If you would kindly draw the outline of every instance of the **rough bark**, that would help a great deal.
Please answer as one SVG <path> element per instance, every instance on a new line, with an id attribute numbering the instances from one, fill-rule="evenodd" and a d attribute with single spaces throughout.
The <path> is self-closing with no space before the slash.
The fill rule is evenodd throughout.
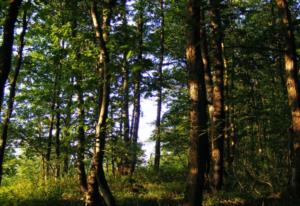
<path id="1" fill-rule="evenodd" d="M 163 73 L 162 68 L 163 70 L 164 54 L 165 46 L 164 48 L 165 36 L 165 32 L 164 27 L 165 23 L 164 12 L 164 0 L 160 0 L 160 5 L 161 21 L 160 30 L 161 28 L 160 35 L 160 50 L 159 63 L 158 70 L 157 91 L 157 113 L 155 125 L 155 129 L 156 133 L 155 135 L 156 139 L 155 150 L 154 169 L 159 172 L 161 153 L 161 137 L 160 130 L 161 120 L 162 100 L 162 89 Z"/>
<path id="2" fill-rule="evenodd" d="M 188 170 L 187 187 L 184 206 L 197 206 L 202 205 L 203 194 L 204 174 L 207 170 L 209 152 L 207 128 L 207 105 L 205 81 L 205 74 L 201 54 L 201 49 L 199 44 L 200 40 L 200 28 L 199 24 L 200 18 L 200 2 L 195 0 L 189 0 L 187 6 L 187 44 L 186 53 L 188 76 L 188 87 L 190 103 L 189 121 L 190 121 L 189 145 L 188 160 Z"/>
<path id="3" fill-rule="evenodd" d="M 13 44 L 14 38 L 14 34 L 15 22 L 16 22 L 19 10 L 22 0 L 11 0 L 9 4 L 8 13 L 4 23 L 4 27 L 2 44 L 0 48 L 0 111 L 1 113 L 4 94 L 5 84 L 7 80 L 9 73 L 11 69 L 12 51 Z"/>
<path id="4" fill-rule="evenodd" d="M 300 93 L 299 80 L 298 76 L 297 61 L 295 42 L 294 30 L 288 3 L 286 0 L 276 0 L 276 2 L 282 22 L 283 27 L 282 32 L 285 38 L 285 51 L 284 56 L 285 62 L 286 84 L 287 91 L 288 95 L 288 100 L 291 111 L 292 123 L 292 157 L 291 161 L 292 161 L 291 187 L 295 196 L 300 196 Z"/>
<path id="5" fill-rule="evenodd" d="M 19 74 L 22 66 L 23 60 L 23 51 L 25 44 L 25 36 L 27 29 L 28 22 L 27 17 L 27 11 L 28 10 L 24 9 L 22 24 L 22 33 L 21 31 L 19 42 L 20 40 L 20 45 L 18 49 L 18 52 L 16 61 L 16 65 L 13 78 L 10 87 L 8 100 L 6 113 L 2 124 L 2 132 L 0 138 L 0 143 L 1 141 L 0 148 L 0 186 L 2 181 L 3 167 L 3 163 L 6 144 L 8 135 L 8 131 L 10 122 L 11 114 L 12 116 L 14 100 L 16 92 L 16 87 Z"/>
<path id="6" fill-rule="evenodd" d="M 213 41 L 213 51 L 214 71 L 213 102 L 212 127 L 212 152 L 211 156 L 212 162 L 211 168 L 212 176 L 212 185 L 215 190 L 220 190 L 222 186 L 223 182 L 224 162 L 224 143 L 225 121 L 224 98 L 224 64 L 222 46 L 223 36 L 221 27 L 220 8 L 220 0 L 211 0 L 211 21 Z"/>

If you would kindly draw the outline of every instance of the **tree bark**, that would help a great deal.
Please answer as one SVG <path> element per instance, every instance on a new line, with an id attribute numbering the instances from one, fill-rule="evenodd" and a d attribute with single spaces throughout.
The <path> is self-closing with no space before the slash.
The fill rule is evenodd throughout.
<path id="1" fill-rule="evenodd" d="M 137 144 L 139 127 L 140 117 L 140 109 L 141 111 L 140 98 L 141 94 L 140 87 L 142 75 L 141 74 L 143 59 L 143 37 L 144 21 L 143 17 L 144 13 L 143 9 L 140 4 L 139 6 L 137 27 L 137 31 L 139 36 L 138 49 L 138 63 L 140 67 L 133 73 L 134 83 L 134 106 L 133 113 L 132 132 L 131 140 L 132 142 L 132 146 L 133 152 L 132 150 L 131 169 L 131 174 L 133 174 L 134 173 L 137 161 Z"/>
<path id="2" fill-rule="evenodd" d="M 287 91 L 288 95 L 288 100 L 291 111 L 292 123 L 292 145 L 292 164 L 291 185 L 294 195 L 298 197 L 300 196 L 300 93 L 299 80 L 298 76 L 297 61 L 297 57 L 295 43 L 294 29 L 288 4 L 287 0 L 276 0 L 276 2 L 282 22 L 283 27 L 282 32 L 285 38 L 285 51 L 284 56 L 285 62 L 286 84 Z"/>
<path id="3" fill-rule="evenodd" d="M 57 97 L 56 114 L 56 129 L 55 142 L 55 146 L 56 162 L 56 166 L 55 177 L 57 180 L 60 176 L 60 146 L 61 148 L 60 141 L 60 134 L 61 128 L 60 124 L 61 116 L 60 110 L 59 93 L 60 93 L 59 91 Z"/>
<path id="4" fill-rule="evenodd" d="M 84 129 L 85 121 L 84 101 L 83 94 L 81 86 L 82 80 L 81 74 L 78 74 L 76 78 L 76 88 L 78 100 L 78 116 L 79 122 L 77 134 L 78 139 L 77 152 L 77 168 L 79 180 L 80 189 L 82 193 L 86 193 L 87 191 L 87 176 L 85 170 L 84 160 L 85 146 L 85 131 Z"/>
<path id="5" fill-rule="evenodd" d="M 123 63 L 122 68 L 123 76 L 122 83 L 123 97 L 122 120 L 123 134 L 125 146 L 125 153 L 121 163 L 120 173 L 125 175 L 129 174 L 130 170 L 130 153 L 129 149 L 130 149 L 129 127 L 129 72 L 127 56 L 128 52 L 128 49 L 126 49 L 123 54 Z M 126 0 L 122 0 L 122 8 L 123 10 L 121 14 L 122 18 L 123 36 L 124 39 L 128 39 L 128 37 L 126 29 L 128 25 L 127 21 Z"/>
<path id="6" fill-rule="evenodd" d="M 3 165 L 5 149 L 8 135 L 8 131 L 10 122 L 11 114 L 12 116 L 14 100 L 16 92 L 16 87 L 18 78 L 23 62 L 23 51 L 25 44 L 25 36 L 27 29 L 28 22 L 27 17 L 27 9 L 24 9 L 24 11 L 22 23 L 22 33 L 21 31 L 19 42 L 20 40 L 20 45 L 18 49 L 18 53 L 16 61 L 16 65 L 13 78 L 11 84 L 9 93 L 8 104 L 5 116 L 2 125 L 2 133 L 0 137 L 0 143 L 1 141 L 0 148 L 0 184 L 1 186 L 3 171 Z"/>
<path id="7" fill-rule="evenodd" d="M 187 44 L 186 53 L 188 76 L 188 87 L 190 103 L 189 121 L 190 123 L 189 142 L 188 163 L 188 170 L 187 187 L 184 206 L 197 206 L 202 205 L 203 194 L 204 174 L 207 171 L 209 152 L 207 126 L 207 105 L 205 81 L 205 74 L 201 54 L 201 49 L 199 44 L 200 40 L 200 6 L 201 2 L 196 0 L 189 0 L 187 6 Z"/>
<path id="8" fill-rule="evenodd" d="M 220 190 L 222 186 L 223 182 L 224 162 L 224 143 L 225 121 L 224 98 L 224 64 L 222 47 L 223 37 L 221 26 L 220 9 L 220 0 L 211 0 L 211 21 L 213 40 L 213 48 L 214 70 L 214 75 L 213 98 L 213 103 L 212 126 L 212 166 L 211 170 L 212 174 L 212 185 L 215 190 Z"/>
<path id="9" fill-rule="evenodd" d="M 0 48 L 0 111 L 1 113 L 4 95 L 5 85 L 6 82 L 10 71 L 11 70 L 12 50 L 14 38 L 14 34 L 15 22 L 16 22 L 19 10 L 22 0 L 11 0 L 9 4 L 8 13 L 4 23 L 4 27 L 3 38 L 2 44 Z"/>
<path id="10" fill-rule="evenodd" d="M 160 130 L 161 120 L 162 100 L 162 89 L 163 73 L 162 69 L 163 69 L 164 54 L 165 46 L 164 48 L 165 37 L 164 24 L 165 26 L 164 7 L 164 0 L 160 0 L 160 5 L 161 21 L 160 30 L 161 28 L 160 35 L 160 53 L 158 71 L 157 92 L 157 115 L 155 125 L 156 128 L 155 132 L 156 130 L 155 138 L 156 136 L 155 152 L 154 169 L 159 172 L 161 153 L 161 134 Z"/>
<path id="11" fill-rule="evenodd" d="M 103 163 L 107 129 L 106 126 L 107 126 L 106 122 L 108 114 L 108 108 L 110 97 L 110 72 L 108 68 L 108 65 L 110 61 L 109 56 L 109 52 L 106 44 L 108 40 L 109 34 L 109 29 L 110 21 L 112 13 L 112 9 L 115 5 L 115 1 L 103 2 L 102 15 L 102 26 L 100 27 L 98 16 L 97 8 L 97 4 L 95 0 L 94 0 L 92 5 L 91 12 L 93 23 L 96 33 L 96 37 L 98 38 L 100 45 L 99 66 L 101 66 L 102 72 L 101 71 L 102 84 L 101 82 L 102 89 L 100 89 L 102 98 L 99 107 L 99 115 L 96 127 L 96 131 L 95 138 L 96 142 L 94 154 L 93 155 L 92 164 L 89 177 L 88 178 L 88 190 L 86 198 L 86 206 L 103 205 L 112 206 L 116 205 L 115 200 L 111 192 L 106 180 L 103 168 Z M 98 193 L 98 186 L 99 186 L 102 196 Z"/>

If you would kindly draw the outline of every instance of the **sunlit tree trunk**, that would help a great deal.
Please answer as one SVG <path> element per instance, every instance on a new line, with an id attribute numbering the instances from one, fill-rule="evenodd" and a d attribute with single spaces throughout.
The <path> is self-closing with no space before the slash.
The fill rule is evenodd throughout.
<path id="1" fill-rule="evenodd" d="M 161 128 L 160 130 L 161 120 L 162 100 L 162 89 L 163 73 L 162 69 L 163 69 L 164 54 L 165 46 L 164 48 L 165 36 L 165 30 L 164 25 L 165 27 L 164 7 L 164 0 L 160 0 L 160 11 L 161 15 L 160 36 L 160 53 L 158 70 L 157 91 L 157 113 L 155 125 L 156 132 L 155 137 L 156 138 L 155 153 L 154 167 L 156 171 L 159 171 L 161 154 Z"/>
<path id="2" fill-rule="evenodd" d="M 292 163 L 291 186 L 293 190 L 294 195 L 300 197 L 300 92 L 298 72 L 297 65 L 297 56 L 296 52 L 294 30 L 291 15 L 288 5 L 288 2 L 285 0 L 275 0 L 281 17 L 283 28 L 282 33 L 285 37 L 285 52 L 284 57 L 285 61 L 286 83 L 289 105 L 291 110 L 292 122 L 292 141 L 293 145 L 292 150 Z"/>
<path id="3" fill-rule="evenodd" d="M 186 54 L 188 75 L 188 87 L 190 103 L 190 111 L 189 116 L 190 126 L 189 141 L 188 164 L 188 172 L 186 196 L 184 206 L 197 206 L 202 205 L 203 194 L 204 174 L 207 171 L 209 151 L 207 127 L 207 105 L 205 81 L 205 73 L 201 56 L 200 39 L 200 10 L 201 2 L 196 0 L 189 0 L 187 6 L 187 40 L 188 42 L 186 50 Z"/>
<path id="4" fill-rule="evenodd" d="M 14 38 L 14 34 L 15 22 L 16 22 L 19 10 L 22 0 L 11 0 L 9 4 L 8 13 L 4 23 L 2 44 L 0 48 L 0 111 L 1 113 L 4 94 L 5 84 L 7 80 L 9 73 L 11 69 L 12 51 L 13 44 Z M 0 145 L 3 144 L 0 141 Z"/>
<path id="5" fill-rule="evenodd" d="M 224 62 L 223 57 L 222 46 L 223 36 L 221 27 L 220 6 L 220 0 L 211 0 L 211 21 L 213 41 L 213 56 L 212 54 L 214 65 L 214 74 L 213 81 L 214 79 L 213 94 L 213 103 L 212 126 L 212 150 L 211 155 L 212 163 L 211 167 L 212 179 L 212 185 L 215 190 L 220 190 L 222 186 L 223 182 L 224 162 L 224 143 L 225 121 L 224 98 Z"/>
<path id="6" fill-rule="evenodd" d="M 201 53 L 205 76 L 206 93 L 208 105 L 207 103 L 208 109 L 209 114 L 208 119 L 210 123 L 212 120 L 213 105 L 212 104 L 213 89 L 213 85 L 211 69 L 211 63 L 208 51 L 207 28 L 206 30 L 207 25 L 205 19 L 205 9 L 204 11 L 205 5 L 203 1 L 202 0 L 202 5 L 200 11 L 200 29 L 201 49 Z M 206 183 L 210 183 L 207 181 L 209 180 L 210 160 L 206 163 L 208 164 L 206 168 L 205 174 L 206 178 Z M 208 127 L 208 131 L 209 137 L 211 134 L 211 129 L 212 131 L 211 124 L 210 125 L 209 129 Z"/>
<path id="7" fill-rule="evenodd" d="M 2 132 L 0 138 L 0 186 L 2 181 L 3 167 L 3 163 L 5 150 L 8 134 L 8 130 L 10 122 L 11 114 L 12 116 L 14 100 L 16 92 L 16 86 L 20 70 L 22 66 L 23 60 L 23 51 L 25 44 L 25 33 L 26 35 L 28 21 L 27 20 L 27 9 L 24 9 L 23 19 L 22 24 L 23 24 L 22 29 L 22 31 L 20 35 L 20 45 L 18 49 L 18 52 L 16 61 L 16 65 L 13 78 L 11 83 L 8 100 L 6 113 L 2 124 Z"/>
<path id="8" fill-rule="evenodd" d="M 109 35 L 109 29 L 112 10 L 116 1 L 102 2 L 102 15 L 101 27 L 99 19 L 97 9 L 97 5 L 96 1 L 93 1 L 91 10 L 91 14 L 96 34 L 96 38 L 98 39 L 100 46 L 99 65 L 102 69 L 101 76 L 102 83 L 100 85 L 102 86 L 101 101 L 99 105 L 99 114 L 96 126 L 96 130 L 95 137 L 96 143 L 92 161 L 92 165 L 88 179 L 88 191 L 86 197 L 86 206 L 104 205 L 111 206 L 115 206 L 115 200 L 111 192 L 105 177 L 103 166 L 103 163 L 107 129 L 106 128 L 107 124 L 108 108 L 110 97 L 110 72 L 108 66 L 109 62 L 110 62 L 108 49 L 106 45 Z M 98 185 L 102 194 L 100 195 L 98 190 Z"/>

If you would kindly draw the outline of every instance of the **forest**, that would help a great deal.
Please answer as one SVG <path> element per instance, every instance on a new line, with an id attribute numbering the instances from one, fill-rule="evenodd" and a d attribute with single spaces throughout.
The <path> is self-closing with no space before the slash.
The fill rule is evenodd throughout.
<path id="1" fill-rule="evenodd" d="M 227 206 L 300 206 L 300 78 L 299 70 L 300 38 L 300 2 L 296 0 L 0 0 L 0 206 Z"/>

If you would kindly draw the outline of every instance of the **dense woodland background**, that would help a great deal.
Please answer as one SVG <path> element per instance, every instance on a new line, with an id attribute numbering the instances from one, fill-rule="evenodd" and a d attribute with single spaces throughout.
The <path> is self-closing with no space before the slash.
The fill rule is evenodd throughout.
<path id="1" fill-rule="evenodd" d="M 0 205 L 84 205 L 88 206 L 141 205 L 183 205 L 187 206 L 240 205 L 299 205 L 300 185 L 300 95 L 298 63 L 300 36 L 300 3 L 295 0 L 68 0 L 0 0 L 0 124 Z M 147 158 L 142 146 L 145 142 L 139 141 L 140 118 L 148 113 L 156 113 L 157 118 L 153 120 L 154 129 L 150 138 L 155 142 L 155 153 Z M 156 111 L 150 111 L 141 104 L 142 99 L 151 99 L 157 106 Z"/>

